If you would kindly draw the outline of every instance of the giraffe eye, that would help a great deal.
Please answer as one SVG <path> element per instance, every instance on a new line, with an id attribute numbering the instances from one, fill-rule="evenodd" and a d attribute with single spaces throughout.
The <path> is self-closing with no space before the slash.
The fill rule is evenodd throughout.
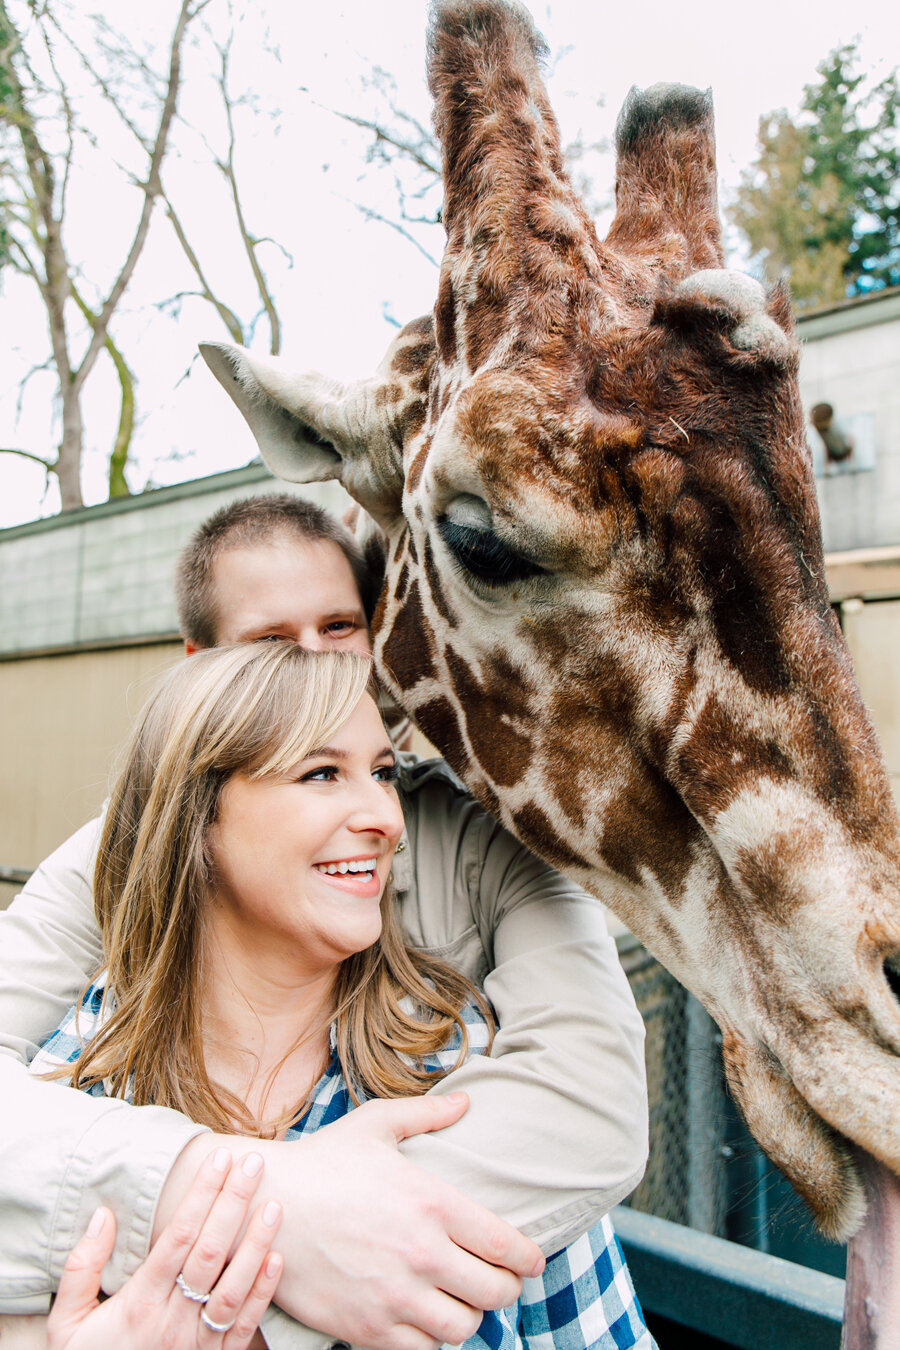
<path id="1" fill-rule="evenodd" d="M 454 521 L 445 516 L 438 521 L 438 531 L 462 571 L 488 585 L 498 587 L 544 574 L 544 569 L 513 551 L 489 529 Z"/>

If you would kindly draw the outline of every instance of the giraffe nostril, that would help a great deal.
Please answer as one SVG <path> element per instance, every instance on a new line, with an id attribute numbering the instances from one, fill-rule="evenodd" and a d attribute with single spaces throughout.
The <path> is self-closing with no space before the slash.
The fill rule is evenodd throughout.
<path id="1" fill-rule="evenodd" d="M 886 980 L 896 1001 L 900 1006 L 900 952 L 886 958 L 883 964 L 883 968 Z"/>

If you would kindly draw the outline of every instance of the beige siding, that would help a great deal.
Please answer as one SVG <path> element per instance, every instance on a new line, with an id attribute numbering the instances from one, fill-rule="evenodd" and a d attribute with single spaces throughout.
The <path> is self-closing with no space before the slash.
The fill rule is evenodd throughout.
<path id="1" fill-rule="evenodd" d="M 880 738 L 895 796 L 900 802 L 900 600 L 864 604 L 861 600 L 849 600 L 842 605 L 842 625 L 854 662 L 863 698 L 870 711 Z"/>
<path id="2" fill-rule="evenodd" d="M 0 662 L 0 732 L 2 736 L 2 771 L 0 775 L 0 864 L 31 868 L 97 811 L 106 794 L 110 763 L 128 731 L 131 716 L 138 710 L 161 671 L 180 657 L 181 643 L 167 643 Z M 8 902 L 17 888 L 0 885 L 0 904 Z"/>

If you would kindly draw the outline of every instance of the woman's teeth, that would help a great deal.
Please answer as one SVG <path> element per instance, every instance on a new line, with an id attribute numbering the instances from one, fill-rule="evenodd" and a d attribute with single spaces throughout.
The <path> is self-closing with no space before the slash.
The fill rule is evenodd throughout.
<path id="1" fill-rule="evenodd" d="M 329 875 L 351 873 L 373 873 L 376 868 L 376 859 L 363 860 L 315 865 L 316 870 Z"/>

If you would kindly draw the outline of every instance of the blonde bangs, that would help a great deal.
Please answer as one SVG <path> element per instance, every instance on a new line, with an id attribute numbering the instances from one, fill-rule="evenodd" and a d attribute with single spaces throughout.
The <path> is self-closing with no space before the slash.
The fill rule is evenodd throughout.
<path id="1" fill-rule="evenodd" d="M 287 774 L 301 761 L 314 756 L 326 746 L 352 713 L 365 693 L 375 696 L 371 662 L 368 658 L 342 652 L 339 665 L 330 674 L 331 678 L 326 682 L 315 680 L 315 669 L 307 673 L 306 688 L 299 690 L 292 678 L 289 687 L 282 687 L 279 670 L 274 672 L 267 697 L 254 713 L 262 719 L 261 726 L 268 729 L 267 741 L 257 762 L 247 770 L 247 776 L 254 779 Z M 296 711 L 298 694 L 302 699 L 303 715 L 298 717 Z"/>

